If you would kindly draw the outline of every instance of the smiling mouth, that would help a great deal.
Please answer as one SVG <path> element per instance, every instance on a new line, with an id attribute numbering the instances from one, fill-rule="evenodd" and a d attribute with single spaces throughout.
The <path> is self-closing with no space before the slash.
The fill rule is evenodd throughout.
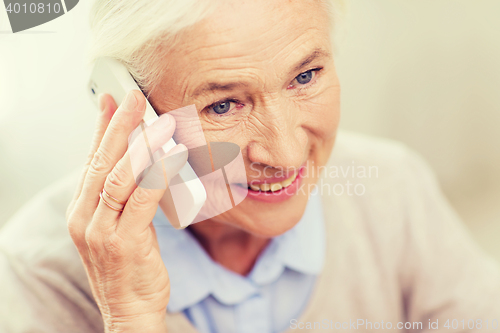
<path id="1" fill-rule="evenodd" d="M 282 181 L 278 182 L 270 183 L 252 184 L 248 184 L 248 189 L 250 190 L 262 192 L 273 192 L 278 191 L 291 185 L 297 177 L 299 173 L 297 170 L 292 176 Z"/>

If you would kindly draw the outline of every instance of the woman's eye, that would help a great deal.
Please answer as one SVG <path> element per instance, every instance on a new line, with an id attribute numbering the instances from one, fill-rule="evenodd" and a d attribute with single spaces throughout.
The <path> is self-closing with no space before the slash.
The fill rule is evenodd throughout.
<path id="1" fill-rule="evenodd" d="M 215 115 L 228 115 L 232 113 L 234 111 L 242 109 L 244 105 L 237 101 L 232 99 L 228 99 L 220 102 L 215 103 L 208 107 L 208 111 L 211 113 L 215 113 Z"/>
<path id="2" fill-rule="evenodd" d="M 309 83 L 312 79 L 313 77 L 313 73 L 311 69 L 310 71 L 309 71 L 302 73 L 296 77 L 297 82 L 300 84 L 305 84 Z"/>
<path id="3" fill-rule="evenodd" d="M 291 84 L 290 84 L 289 88 L 292 88 L 297 85 L 305 85 L 311 82 L 314 78 L 316 74 L 316 72 L 320 70 L 321 69 L 312 69 L 310 70 L 302 73 L 295 77 L 295 78 Z"/>
<path id="4" fill-rule="evenodd" d="M 231 108 L 231 102 L 229 101 L 224 101 L 226 102 L 219 103 L 215 105 L 212 107 L 210 108 L 217 114 L 223 114 L 228 112 Z"/>

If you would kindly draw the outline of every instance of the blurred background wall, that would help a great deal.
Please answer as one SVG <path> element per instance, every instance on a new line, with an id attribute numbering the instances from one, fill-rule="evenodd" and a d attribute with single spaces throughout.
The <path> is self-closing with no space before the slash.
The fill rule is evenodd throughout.
<path id="1" fill-rule="evenodd" d="M 342 128 L 403 141 L 424 156 L 434 169 L 446 194 L 480 244 L 491 254 L 500 260 L 500 106 L 500 0 L 347 0 L 348 10 L 343 27 L 337 60 L 337 66 L 342 86 Z M 88 36 L 88 12 L 90 1 L 80 1 L 77 7 L 67 14 L 53 21 L 21 33 L 11 34 L 5 11 L 0 8 L 0 225 L 42 188 L 84 164 L 97 110 L 87 97 L 86 86 L 89 70 L 83 62 Z"/>

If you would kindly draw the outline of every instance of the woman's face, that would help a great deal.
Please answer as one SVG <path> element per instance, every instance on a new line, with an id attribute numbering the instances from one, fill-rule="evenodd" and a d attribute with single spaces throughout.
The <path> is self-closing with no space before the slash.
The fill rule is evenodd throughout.
<path id="1" fill-rule="evenodd" d="M 333 146 L 340 115 L 340 88 L 333 61 L 330 41 L 328 15 L 319 1 L 275 0 L 236 1 L 219 9 L 212 15 L 182 33 L 178 44 L 165 54 L 161 80 L 150 96 L 151 103 L 160 114 L 191 104 L 196 105 L 206 140 L 238 143 L 243 155 L 249 184 L 266 182 L 273 190 L 288 183 L 279 182 L 293 176 L 303 168 L 296 180 L 289 186 L 296 187 L 292 195 L 271 196 L 264 192 L 266 185 L 260 186 L 260 191 L 249 190 L 249 195 L 236 207 L 209 220 L 238 227 L 255 235 L 270 237 L 280 234 L 293 227 L 304 213 L 309 193 L 318 179 L 317 168 L 325 164 Z"/>

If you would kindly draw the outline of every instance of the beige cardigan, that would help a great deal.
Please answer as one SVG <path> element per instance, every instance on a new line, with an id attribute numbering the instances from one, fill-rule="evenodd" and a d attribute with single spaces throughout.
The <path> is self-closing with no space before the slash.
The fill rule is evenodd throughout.
<path id="1" fill-rule="evenodd" d="M 438 322 L 439 330 L 432 331 L 453 332 L 461 331 L 445 328 L 446 321 L 456 319 L 460 329 L 463 319 L 466 326 L 473 319 L 475 328 L 465 332 L 487 332 L 486 323 L 491 327 L 493 319 L 500 322 L 500 271 L 496 262 L 484 254 L 471 239 L 466 230 L 443 196 L 431 171 L 421 158 L 401 144 L 389 141 L 340 132 L 326 172 L 320 183 L 327 231 L 327 251 L 325 265 L 308 305 L 301 317 L 292 322 L 288 332 L 317 332 L 329 329 L 333 331 L 386 331 L 389 322 L 392 326 L 391 332 L 401 331 L 397 327 L 407 322 L 422 322 L 424 331 L 428 330 L 429 322 Z M 0 333 L 41 332 L 53 333 L 104 332 L 99 311 L 93 299 L 81 261 L 66 229 L 65 209 L 73 193 L 76 177 L 70 177 L 41 193 L 21 210 L 0 232 Z M 168 315 L 167 320 L 171 333 L 192 333 L 196 331 L 182 313 Z M 347 195 L 347 180 L 353 186 L 358 184 L 358 194 L 364 190 L 364 195 Z M 364 178 L 360 171 L 371 167 L 372 176 Z M 482 319 L 482 329 L 478 328 L 477 319 Z M 337 194 L 327 194 L 334 189 Z M 355 167 L 355 174 L 348 167 Z"/>

